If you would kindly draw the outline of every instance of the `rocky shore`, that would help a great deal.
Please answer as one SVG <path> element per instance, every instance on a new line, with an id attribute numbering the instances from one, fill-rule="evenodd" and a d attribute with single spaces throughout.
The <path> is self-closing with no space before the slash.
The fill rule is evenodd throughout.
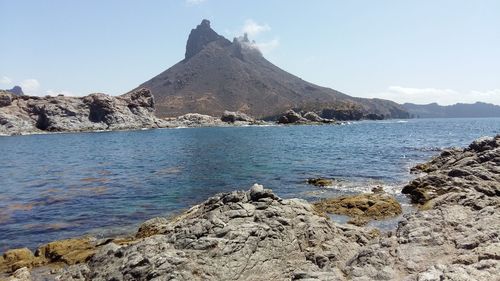
<path id="1" fill-rule="evenodd" d="M 44 97 L 17 95 L 9 91 L 0 91 L 0 135 L 19 135 L 66 132 L 129 130 L 160 128 L 195 127 L 257 125 L 264 125 L 269 123 L 258 120 L 239 112 L 231 112 L 227 111 L 220 117 L 216 117 L 194 113 L 187 114 L 174 118 L 159 118 L 155 116 L 155 104 L 153 96 L 148 89 L 140 89 L 131 93 L 116 97 L 98 93 L 93 94 L 83 97 L 48 96 Z"/>
<path id="2" fill-rule="evenodd" d="M 21 135 L 68 132 L 85 132 L 100 131 L 133 130 L 160 128 L 198 127 L 244 126 L 253 125 L 271 125 L 276 123 L 258 120 L 244 113 L 238 112 L 225 111 L 221 117 L 217 117 L 195 113 L 189 113 L 177 117 L 161 118 L 155 117 L 155 106 L 154 97 L 148 89 L 140 89 L 133 92 L 116 97 L 100 93 L 91 94 L 83 97 L 48 96 L 44 97 L 21 95 L 17 95 L 12 92 L 0 90 L 0 136 Z M 301 124 L 341 124 L 335 120 L 322 118 L 312 112 L 302 114 L 289 110 L 280 117 L 277 123 L 290 125 Z"/>
<path id="3" fill-rule="evenodd" d="M 37 276 L 59 280 L 416 280 L 497 280 L 500 275 L 500 162 L 500 135 L 493 138 L 479 139 L 466 148 L 445 151 L 430 161 L 417 167 L 423 174 L 404 187 L 403 192 L 410 195 L 419 208 L 403 217 L 395 230 L 382 233 L 375 229 L 335 223 L 309 202 L 298 199 L 282 199 L 260 185 L 255 185 L 248 191 L 237 191 L 216 195 L 173 218 L 156 218 L 143 223 L 134 237 L 123 239 L 94 240 L 87 243 L 65 243 L 70 248 L 42 246 L 35 254 L 25 250 L 5 253 L 0 261 L 1 269 L 15 271 L 9 280 L 41 280 Z M 376 195 L 380 195 L 391 202 L 377 189 L 374 194 L 333 200 L 333 208 L 356 208 L 354 218 L 378 203 Z M 45 266 L 58 262 L 66 266 L 41 272 L 35 268 L 31 272 L 27 269 L 36 265 L 22 262 L 23 256 L 36 262 L 42 260 Z M 382 214 L 388 208 L 380 207 Z"/>

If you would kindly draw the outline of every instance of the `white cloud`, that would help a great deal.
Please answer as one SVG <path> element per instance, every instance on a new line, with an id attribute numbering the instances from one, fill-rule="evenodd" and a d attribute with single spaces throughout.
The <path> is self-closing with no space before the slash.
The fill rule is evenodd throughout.
<path id="1" fill-rule="evenodd" d="M 12 80 L 8 77 L 4 76 L 0 78 L 0 83 L 2 84 L 6 84 L 8 85 L 12 83 Z"/>
<path id="2" fill-rule="evenodd" d="M 54 96 L 61 95 L 61 94 L 65 96 L 80 96 L 69 91 L 63 90 L 54 90 L 50 89 L 45 92 L 46 95 Z"/>
<path id="3" fill-rule="evenodd" d="M 382 98 L 392 100 L 399 103 L 403 103 L 407 102 L 419 104 L 426 104 L 435 102 L 441 105 L 448 105 L 458 103 L 474 103 L 478 101 L 496 104 L 500 105 L 500 89 L 495 89 L 484 91 L 473 90 L 465 92 L 458 91 L 451 89 L 423 88 L 413 88 L 397 86 L 390 86 L 386 91 L 369 95 L 372 97 Z"/>
<path id="4" fill-rule="evenodd" d="M 280 43 L 279 38 L 277 38 L 270 40 L 271 41 L 256 43 L 254 44 L 262 53 L 267 54 L 271 52 L 273 50 L 278 47 Z"/>
<path id="5" fill-rule="evenodd" d="M 23 92 L 29 95 L 37 95 L 40 88 L 40 83 L 35 79 L 24 79 L 20 84 L 23 90 Z"/>
<path id="6" fill-rule="evenodd" d="M 185 0 L 185 3 L 189 6 L 193 6 L 198 5 L 206 1 L 207 0 Z"/>
<path id="7" fill-rule="evenodd" d="M 257 37 L 263 33 L 271 30 L 271 27 L 267 24 L 260 24 L 256 22 L 252 19 L 247 19 L 244 24 L 240 31 L 242 33 L 247 35 L 251 41 L 248 45 L 253 48 L 257 48 L 261 52 L 264 54 L 268 54 L 269 53 L 280 45 L 280 40 L 276 37 L 270 40 L 264 41 L 260 41 L 256 42 L 251 39 Z M 243 37 L 239 37 L 240 41 Z"/>
<path id="8" fill-rule="evenodd" d="M 263 32 L 270 31 L 271 29 L 269 25 L 265 24 L 259 24 L 253 20 L 251 19 L 247 19 L 249 20 L 246 20 L 242 29 L 242 33 L 247 33 L 249 37 L 254 37 L 258 35 Z"/>

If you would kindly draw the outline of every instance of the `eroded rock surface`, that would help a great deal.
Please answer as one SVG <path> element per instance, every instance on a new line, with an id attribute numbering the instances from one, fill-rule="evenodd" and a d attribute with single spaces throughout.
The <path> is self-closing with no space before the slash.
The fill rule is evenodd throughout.
<path id="1" fill-rule="evenodd" d="M 347 266 L 348 277 L 355 280 L 497 280 L 500 275 L 500 200 L 498 191 L 500 187 L 500 145 L 500 135 L 493 138 L 483 138 L 472 143 L 468 148 L 446 151 L 421 167 L 426 167 L 428 174 L 411 182 L 403 191 L 412 195 L 415 201 L 426 205 L 420 211 L 407 215 L 399 224 L 398 228 L 387 237 L 381 238 L 379 242 L 364 248 Z"/>
<path id="2" fill-rule="evenodd" d="M 403 193 L 409 194 L 414 202 L 419 203 L 425 203 L 432 199 L 444 194 L 451 192 L 456 192 L 475 191 L 488 197 L 498 198 L 500 195 L 500 135 L 493 138 L 487 137 L 476 140 L 464 149 L 458 149 L 445 150 L 437 157 L 426 163 L 418 165 L 414 171 L 421 171 L 427 173 L 427 176 L 418 178 L 414 180 L 404 187 Z"/>
<path id="3" fill-rule="evenodd" d="M 368 194 L 362 194 L 346 196 L 342 196 L 335 198 L 324 199 L 313 204 L 316 210 L 322 213 L 330 213 L 343 215 L 347 215 L 353 218 L 350 223 L 357 225 L 363 225 L 372 219 L 383 219 L 397 216 L 401 214 L 402 210 L 401 206 L 393 196 L 382 192 L 377 193 Z"/>
<path id="4" fill-rule="evenodd" d="M 241 112 L 237 112 L 225 111 L 222 116 L 221 119 L 223 122 L 235 123 L 236 122 L 242 122 L 255 123 L 256 121 L 254 118 L 246 114 Z"/>
<path id="5" fill-rule="evenodd" d="M 54 97 L 18 96 L 6 91 L 0 91 L 0 135 L 28 134 L 46 132 L 66 132 L 104 130 L 119 130 L 164 127 L 163 120 L 154 117 L 154 98 L 148 89 L 141 89 L 125 95 L 114 97 L 99 93 L 93 94 L 83 97 L 70 97 L 60 96 Z"/>
<path id="6" fill-rule="evenodd" d="M 147 237 L 134 244 L 127 246 L 121 246 L 111 243 L 102 248 L 88 263 L 88 271 L 84 276 L 89 280 L 289 280 L 309 279 L 322 280 L 341 280 L 346 262 L 355 256 L 359 249 L 370 241 L 371 235 L 353 227 L 336 225 L 327 218 L 317 214 L 309 203 L 298 199 L 282 200 L 269 190 L 255 184 L 249 192 L 237 191 L 215 196 L 167 223 L 163 220 L 155 220 L 160 226 L 155 228 L 151 227 L 154 221 L 142 226 L 138 236 L 145 236 L 145 229 L 154 230 L 155 235 Z M 62 275 L 63 280 L 69 275 Z"/>

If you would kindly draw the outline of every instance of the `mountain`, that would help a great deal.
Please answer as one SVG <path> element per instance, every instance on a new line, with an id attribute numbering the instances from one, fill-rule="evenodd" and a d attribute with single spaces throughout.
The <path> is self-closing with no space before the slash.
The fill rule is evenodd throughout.
<path id="1" fill-rule="evenodd" d="M 348 119 L 357 119 L 408 118 L 409 114 L 399 105 L 388 100 L 354 98 L 335 90 L 310 83 L 281 69 L 265 59 L 254 43 L 249 41 L 246 35 L 231 41 L 218 34 L 211 28 L 209 20 L 203 20 L 189 35 L 184 59 L 168 69 L 137 87 L 150 89 L 155 98 L 157 115 L 161 117 L 177 116 L 191 112 L 220 116 L 226 110 L 243 112 L 259 118 L 274 118 L 288 109 L 313 110 L 327 118 Z"/>
<path id="2" fill-rule="evenodd" d="M 7 91 L 17 96 L 23 96 L 24 94 L 24 93 L 21 87 L 19 86 L 15 86 L 11 89 L 5 91 Z"/>
<path id="3" fill-rule="evenodd" d="M 471 104 L 457 103 L 457 104 L 446 106 L 441 106 L 436 103 L 433 103 L 425 105 L 421 105 L 408 103 L 401 105 L 410 113 L 411 117 L 418 118 L 450 118 L 485 117 L 500 117 L 500 106 L 492 104 L 480 102 L 475 102 L 477 103 Z"/>

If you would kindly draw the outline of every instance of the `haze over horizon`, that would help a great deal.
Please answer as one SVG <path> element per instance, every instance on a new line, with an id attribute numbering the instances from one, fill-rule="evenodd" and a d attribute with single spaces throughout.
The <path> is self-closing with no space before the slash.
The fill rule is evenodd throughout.
<path id="1" fill-rule="evenodd" d="M 410 102 L 420 104 L 436 102 L 443 105 L 481 101 L 500 105 L 500 81 L 498 77 L 500 62 L 500 29 L 500 19 L 495 15 L 500 9 L 500 3 L 496 1 L 483 1 L 476 3 L 465 1 L 414 1 L 408 2 L 388 1 L 384 3 L 327 1 L 312 3 L 286 3 L 281 1 L 240 3 L 206 0 L 151 1 L 138 3 L 131 1 L 101 1 L 70 2 L 56 0 L 46 3 L 25 0 L 15 1 L 0 0 L 2 38 L 11 44 L 2 44 L 0 48 L 0 89 L 21 85 L 27 94 L 41 95 L 62 93 L 68 95 L 85 95 L 92 92 L 103 92 L 115 95 L 122 94 L 183 59 L 188 32 L 205 18 L 210 19 L 213 29 L 230 40 L 247 32 L 251 40 L 255 40 L 266 58 L 283 69 L 308 81 L 340 91 L 352 96 L 389 99 L 399 103 Z"/>

